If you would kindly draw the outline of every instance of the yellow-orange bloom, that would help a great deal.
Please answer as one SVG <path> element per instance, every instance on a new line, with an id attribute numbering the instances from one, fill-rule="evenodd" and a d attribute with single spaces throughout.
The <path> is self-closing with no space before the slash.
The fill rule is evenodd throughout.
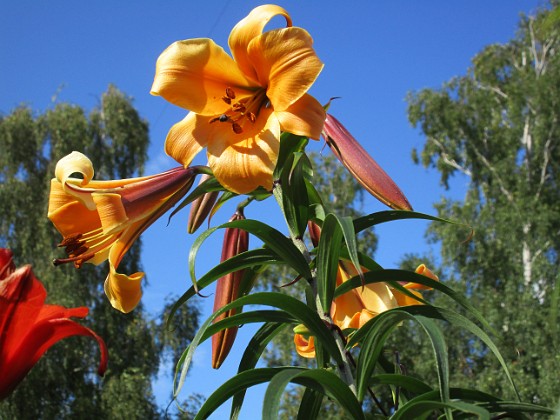
<path id="1" fill-rule="evenodd" d="M 138 272 L 131 275 L 119 274 L 116 270 L 124 255 L 143 231 L 187 193 L 194 180 L 194 169 L 179 167 L 157 175 L 122 180 L 100 181 L 93 181 L 94 170 L 91 161 L 84 155 L 78 152 L 73 152 L 58 162 L 55 171 L 55 177 L 51 182 L 48 216 L 64 238 L 60 246 L 64 246 L 69 258 L 55 260 L 55 265 L 71 262 L 78 268 L 85 262 L 97 264 L 109 259 L 110 271 L 105 283 L 105 291 L 113 307 L 123 312 L 130 312 L 138 303 L 142 295 L 141 283 L 144 273 Z M 82 174 L 83 179 L 71 178 L 74 173 Z"/>
<path id="2" fill-rule="evenodd" d="M 280 133 L 284 131 L 316 139 L 320 137 L 326 113 L 319 102 L 307 93 L 323 67 L 312 46 L 313 40 L 304 29 L 292 26 L 291 17 L 282 7 L 265 4 L 254 9 L 234 27 L 229 37 L 230 56 L 211 39 L 201 38 L 175 42 L 164 51 L 157 60 L 155 77 L 151 93 L 160 96 L 174 104 L 191 111 L 183 120 L 172 127 L 166 139 L 166 152 L 185 167 L 189 165 L 196 154 L 206 147 L 209 165 L 220 183 L 229 190 L 242 194 L 250 192 L 260 186 L 270 190 L 272 186 L 272 174 L 277 161 Z M 267 23 L 278 14 L 286 19 L 287 27 L 263 32 Z"/>
<path id="3" fill-rule="evenodd" d="M 418 305 L 422 303 L 398 290 L 393 289 L 393 293 L 398 302 L 399 306 L 403 306 Z M 422 298 L 422 294 L 417 290 L 429 290 L 430 288 L 424 285 L 417 283 L 410 282 L 403 284 L 404 288 L 408 289 L 411 293 L 420 298 Z M 423 275 L 433 280 L 439 281 L 439 277 L 423 264 L 421 264 L 416 268 L 415 273 Z"/>
<path id="4" fill-rule="evenodd" d="M 387 310 L 398 307 L 421 304 L 422 303 L 398 290 L 389 287 L 384 283 L 370 283 L 361 288 L 356 288 L 334 299 L 330 313 L 332 320 L 339 328 L 344 329 L 348 328 L 359 329 L 372 318 Z M 296 350 L 300 356 L 308 358 L 315 357 L 314 337 L 295 333 L 294 340 Z M 337 276 L 337 286 L 357 275 L 354 266 L 344 261 L 340 261 Z M 416 290 L 427 290 L 431 288 L 417 283 L 406 283 L 402 285 L 417 296 L 422 297 L 421 293 Z M 434 280 L 439 281 L 438 277 L 422 263 L 416 268 L 415 272 L 426 276 Z"/>
<path id="5" fill-rule="evenodd" d="M 350 328 L 359 329 L 368 321 L 379 314 L 385 311 L 399 306 L 390 288 L 384 283 L 372 283 L 366 285 L 362 288 L 356 288 L 334 299 L 331 308 L 330 314 L 333 321 L 339 328 L 343 329 Z M 315 357 L 314 338 L 311 336 L 307 338 L 300 334 L 295 334 L 294 339 L 296 350 L 302 357 L 310 358 Z M 340 260 L 336 281 L 338 286 L 358 274 L 352 264 Z"/>

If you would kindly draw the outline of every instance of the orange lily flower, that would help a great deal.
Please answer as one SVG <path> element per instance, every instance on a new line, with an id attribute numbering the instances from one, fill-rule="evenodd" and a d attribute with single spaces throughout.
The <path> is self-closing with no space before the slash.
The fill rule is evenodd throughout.
<path id="1" fill-rule="evenodd" d="M 81 307 L 68 309 L 61 306 L 44 304 L 47 294 L 42 284 L 34 275 L 29 264 L 16 270 L 12 258 L 12 252 L 6 249 L 0 249 L 0 370 L 1 374 L 0 387 L 0 400 L 7 398 L 47 350 L 53 345 L 64 338 L 76 335 L 88 336 L 97 340 L 101 353 L 101 358 L 98 370 L 99 375 L 103 375 L 106 369 L 108 356 L 107 349 L 103 339 L 90 329 L 81 325 L 70 319 L 72 317 L 82 318 L 86 316 L 89 308 Z"/>
<path id="2" fill-rule="evenodd" d="M 356 288 L 334 299 L 331 308 L 330 315 L 333 321 L 339 328 L 344 329 L 348 328 L 359 329 L 368 321 L 379 314 L 385 311 L 399 306 L 391 289 L 385 283 L 372 283 L 366 285 L 362 288 Z M 306 337 L 300 334 L 294 334 L 294 341 L 296 350 L 301 357 L 311 358 L 315 357 L 314 336 Z M 354 266 L 343 261 L 340 261 L 336 281 L 338 286 L 358 274 Z"/>
<path id="3" fill-rule="evenodd" d="M 392 289 L 393 293 L 399 305 L 400 306 L 421 305 L 421 302 L 405 294 L 398 290 Z M 417 283 L 409 282 L 403 284 L 403 287 L 407 289 L 412 293 L 422 299 L 422 294 L 417 290 L 429 290 L 430 288 L 424 285 Z M 434 280 L 439 281 L 439 277 L 423 264 L 421 264 L 416 268 L 415 273 L 423 275 Z"/>
<path id="4" fill-rule="evenodd" d="M 188 192 L 194 180 L 195 173 L 192 168 L 185 169 L 180 167 L 152 176 L 120 180 L 102 181 L 93 181 L 94 170 L 91 161 L 84 155 L 78 152 L 73 152 L 56 163 L 55 178 L 51 180 L 48 216 L 64 238 L 60 246 L 65 247 L 68 258 L 54 260 L 55 265 L 71 262 L 78 268 L 85 262 L 97 264 L 109 259 L 110 272 L 105 282 L 104 289 L 113 307 L 125 313 L 134 309 L 142 297 L 141 283 L 144 273 L 138 272 L 131 275 L 119 274 L 116 270 L 124 255 L 143 231 L 175 204 Z M 70 178 L 73 173 L 83 174 L 83 179 Z"/>
<path id="5" fill-rule="evenodd" d="M 209 165 L 217 179 L 225 188 L 240 194 L 248 193 L 260 186 L 270 190 L 272 186 L 272 174 L 277 161 L 280 133 L 284 131 L 319 140 L 326 114 L 319 102 L 307 93 L 324 66 L 312 48 L 313 40 L 304 29 L 292 26 L 291 18 L 283 8 L 273 5 L 264 5 L 256 8 L 235 26 L 229 36 L 230 56 L 210 39 L 200 38 L 175 42 L 164 51 L 157 60 L 155 77 L 151 92 L 176 105 L 191 111 L 183 120 L 172 127 L 166 139 L 166 152 L 185 167 L 189 165 L 196 154 L 206 147 Z M 287 27 L 263 32 L 267 23 L 278 14 L 286 19 Z"/>

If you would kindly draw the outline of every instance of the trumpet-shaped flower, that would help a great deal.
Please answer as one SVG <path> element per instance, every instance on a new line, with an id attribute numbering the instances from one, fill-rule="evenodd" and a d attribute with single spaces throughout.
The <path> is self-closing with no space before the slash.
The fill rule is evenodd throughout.
<path id="1" fill-rule="evenodd" d="M 220 183 L 229 190 L 241 194 L 250 192 L 260 186 L 270 190 L 272 186 L 272 174 L 277 161 L 281 131 L 318 139 L 321 133 L 325 117 L 325 111 L 318 101 L 307 93 L 323 67 L 312 46 L 312 38 L 304 29 L 292 26 L 291 17 L 282 7 L 265 4 L 254 9 L 234 27 L 229 37 L 230 56 L 210 39 L 192 39 L 175 42 L 164 51 L 157 60 L 155 77 L 151 93 L 160 96 L 174 104 L 191 111 L 183 120 L 172 127 L 166 139 L 166 152 L 184 166 L 188 166 L 196 154 L 206 147 L 209 165 Z M 286 19 L 287 27 L 263 32 L 267 23 L 278 14 Z"/>
<path id="2" fill-rule="evenodd" d="M 131 312 L 141 299 L 141 280 L 144 274 L 140 272 L 129 275 L 117 273 L 116 269 L 125 254 L 142 232 L 186 194 L 192 185 L 195 173 L 193 169 L 180 167 L 152 176 L 112 181 L 93 181 L 94 170 L 91 161 L 84 155 L 78 152 L 74 152 L 59 161 L 56 166 L 55 177 L 51 182 L 48 216 L 64 239 L 59 246 L 65 247 L 68 258 L 54 260 L 56 265 L 71 262 L 78 268 L 85 262 L 97 264 L 109 259 L 110 272 L 103 287 L 113 307 L 123 312 Z M 83 179 L 71 178 L 74 173 L 82 174 Z"/>
<path id="3" fill-rule="evenodd" d="M 57 305 L 45 305 L 46 292 L 42 284 L 34 275 L 30 266 L 26 266 L 16 269 L 12 259 L 12 253 L 6 249 L 0 249 L 0 370 L 1 374 L 0 385 L 0 400 L 6 398 L 24 378 L 41 357 L 52 345 L 65 338 L 76 335 L 88 336 L 97 340 L 101 353 L 101 358 L 98 373 L 103 376 L 107 366 L 107 350 L 104 341 L 94 332 L 70 319 L 71 317 L 82 318 L 86 316 L 89 310 L 85 307 L 72 308 L 68 309 Z"/>
<path id="4" fill-rule="evenodd" d="M 356 288 L 334 299 L 331 308 L 330 315 L 334 323 L 341 329 L 351 328 L 355 329 L 359 329 L 368 321 L 377 315 L 385 311 L 399 306 L 398 303 L 391 290 L 385 283 L 370 283 L 361 288 Z M 296 350 L 302 357 L 311 358 L 315 356 L 314 339 L 312 336 L 306 337 L 301 334 L 295 334 L 294 339 Z M 340 261 L 336 281 L 338 287 L 344 282 L 357 275 L 356 268 L 344 261 Z"/>
<path id="5" fill-rule="evenodd" d="M 387 310 L 402 306 L 417 305 L 422 303 L 400 291 L 389 287 L 384 283 L 370 283 L 361 288 L 356 288 L 334 299 L 330 314 L 333 321 L 340 329 L 352 328 L 359 329 L 372 318 Z M 315 357 L 314 337 L 295 333 L 294 338 L 295 349 L 301 357 L 311 358 Z M 358 274 L 354 266 L 344 261 L 340 261 L 337 276 L 337 287 Z M 423 298 L 419 290 L 426 290 L 430 288 L 418 283 L 404 283 L 403 286 L 416 296 Z M 416 268 L 415 272 L 437 281 L 440 279 L 422 263 Z"/>

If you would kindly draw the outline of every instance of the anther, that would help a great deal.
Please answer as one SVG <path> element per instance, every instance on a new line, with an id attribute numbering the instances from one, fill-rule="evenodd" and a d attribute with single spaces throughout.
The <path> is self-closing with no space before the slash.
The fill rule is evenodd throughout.
<path id="1" fill-rule="evenodd" d="M 232 123 L 232 128 L 235 134 L 241 134 L 243 131 L 242 127 L 237 123 L 235 122 Z"/>
<path id="2" fill-rule="evenodd" d="M 230 99 L 235 99 L 236 96 L 232 88 L 228 87 L 227 86 L 225 93 L 226 91 L 226 97 Z"/>

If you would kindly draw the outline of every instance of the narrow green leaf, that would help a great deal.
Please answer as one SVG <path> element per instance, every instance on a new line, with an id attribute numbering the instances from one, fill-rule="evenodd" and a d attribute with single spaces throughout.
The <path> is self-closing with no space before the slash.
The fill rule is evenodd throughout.
<path id="1" fill-rule="evenodd" d="M 280 332 L 287 327 L 288 324 L 272 322 L 267 322 L 256 333 L 248 344 L 240 361 L 238 369 L 238 373 L 254 369 L 263 352 L 270 341 Z M 243 404 L 245 393 L 245 389 L 235 394 L 233 398 L 230 417 L 232 420 L 236 420 L 239 416 L 240 411 Z"/>
<path id="2" fill-rule="evenodd" d="M 239 373 L 225 382 L 219 387 L 208 397 L 195 416 L 195 420 L 206 419 L 225 402 L 230 398 L 236 394 L 242 392 L 255 385 L 267 382 L 277 373 L 285 368 L 258 368 L 249 370 Z"/>
<path id="3" fill-rule="evenodd" d="M 410 376 L 398 374 L 381 374 L 370 377 L 369 382 L 369 386 L 382 385 L 390 385 L 397 386 L 410 391 L 417 394 L 422 394 L 433 390 L 433 388 L 425 383 L 419 379 Z"/>
<path id="4" fill-rule="evenodd" d="M 200 327 L 182 356 L 177 366 L 174 384 L 174 396 L 178 395 L 184 384 L 192 358 L 199 344 L 211 336 L 210 332 L 214 332 L 218 329 L 233 325 L 241 319 L 244 323 L 252 319 L 258 322 L 258 315 L 255 319 L 253 314 L 248 312 L 235 315 L 212 325 L 213 320 L 219 315 L 231 309 L 249 305 L 262 305 L 275 307 L 286 312 L 291 319 L 297 319 L 298 323 L 304 324 L 316 338 L 316 340 L 321 341 L 331 356 L 335 359 L 336 363 L 342 364 L 342 358 L 339 352 L 335 341 L 331 333 L 318 315 L 302 302 L 290 296 L 274 292 L 261 292 L 241 297 L 212 314 Z M 282 320 L 276 317 L 283 315 L 274 315 L 275 318 L 270 321 L 286 321 L 287 319 Z"/>
<path id="5" fill-rule="evenodd" d="M 309 420 L 316 419 L 319 415 L 324 395 L 310 388 L 306 388 L 302 397 L 299 410 L 298 411 L 297 420 Z"/>
<path id="6" fill-rule="evenodd" d="M 309 265 L 301 253 L 295 245 L 279 231 L 259 221 L 247 219 L 245 220 L 238 220 L 224 224 L 222 227 L 231 227 L 243 229 L 259 238 L 262 242 L 279 256 L 283 261 L 306 279 L 311 279 L 311 274 Z"/>
<path id="7" fill-rule="evenodd" d="M 171 213 L 168 219 L 169 221 L 177 213 L 189 204 L 199 197 L 209 192 L 222 191 L 225 189 L 214 177 L 210 177 L 204 182 L 199 185 L 178 205 L 175 208 Z"/>
<path id="8" fill-rule="evenodd" d="M 207 230 L 200 235 L 194 242 L 190 249 L 188 258 L 189 266 L 189 271 L 195 290 L 198 290 L 195 271 L 195 262 L 199 249 L 207 238 L 218 229 L 227 228 L 240 228 L 256 236 L 283 261 L 290 266 L 306 279 L 311 278 L 311 274 L 308 264 L 303 256 L 293 243 L 278 231 L 259 221 L 248 219 L 229 222 Z"/>
<path id="9" fill-rule="evenodd" d="M 418 212 L 402 210 L 391 210 L 387 211 L 381 211 L 360 217 L 354 220 L 355 231 L 358 232 L 378 224 L 384 223 L 397 220 L 414 219 L 419 219 L 435 221 L 453 224 L 466 227 L 468 226 L 448 220 Z"/>
<path id="10" fill-rule="evenodd" d="M 207 286 L 219 278 L 229 273 L 237 271 L 241 269 L 256 268 L 266 265 L 282 263 L 277 255 L 268 248 L 259 248 L 261 249 L 250 250 L 239 254 L 221 263 L 213 268 L 198 280 L 197 285 L 190 288 L 176 301 L 172 307 L 166 323 L 168 327 L 170 325 L 177 310 L 200 290 Z"/>
<path id="11" fill-rule="evenodd" d="M 330 309 L 336 284 L 337 272 L 343 232 L 337 219 L 333 214 L 328 214 L 325 219 L 322 226 L 316 261 L 317 273 L 317 292 L 324 311 L 326 314 L 330 313 Z"/>
<path id="12" fill-rule="evenodd" d="M 305 167 L 310 165 L 305 155 L 301 153 L 293 153 L 287 160 L 281 174 L 280 181 L 280 186 L 275 186 L 275 194 L 280 187 L 282 195 L 282 208 L 292 236 L 299 238 L 303 237 L 307 224 L 309 203 L 305 181 L 306 170 Z"/>
<path id="13" fill-rule="evenodd" d="M 381 344 L 385 341 L 388 330 L 394 320 L 390 320 L 385 323 L 390 325 L 383 330 L 381 326 L 373 326 L 378 322 L 382 322 L 386 316 L 399 318 L 403 320 L 409 317 L 404 316 L 390 315 L 388 314 L 396 312 L 410 314 L 415 320 L 417 315 L 434 319 L 438 319 L 446 321 L 457 327 L 465 329 L 484 342 L 484 343 L 493 353 L 501 365 L 514 391 L 519 399 L 519 394 L 510 372 L 503 357 L 494 343 L 486 332 L 485 332 L 473 322 L 467 318 L 449 309 L 425 305 L 420 305 L 397 308 L 383 313 L 374 318 L 367 323 L 351 337 L 347 344 L 348 348 L 355 345 L 363 340 L 366 334 L 371 334 L 375 327 L 384 331 L 384 337 L 378 337 Z M 369 349 L 370 353 L 368 356 L 364 354 L 364 358 L 377 358 L 381 349 Z M 374 366 L 368 366 L 370 373 Z M 361 359 L 364 347 L 360 353 Z M 364 372 L 363 375 L 369 375 L 369 373 Z"/>
<path id="14" fill-rule="evenodd" d="M 305 137 L 298 136 L 287 132 L 283 132 L 281 136 L 280 141 L 280 148 L 277 161 L 276 167 L 273 174 L 274 179 L 279 179 L 286 162 L 286 161 L 293 153 L 303 151 L 309 140 Z"/>
<path id="15" fill-rule="evenodd" d="M 346 383 L 345 383 L 335 374 L 323 369 L 314 369 L 305 370 L 289 367 L 279 372 L 272 378 L 265 394 L 262 419 L 277 419 L 281 395 L 289 382 L 300 384 L 313 389 L 318 392 L 324 393 L 337 402 L 353 419 L 365 419 L 361 406 L 355 396 Z"/>
<path id="16" fill-rule="evenodd" d="M 359 331 L 362 335 L 366 334 L 361 346 L 356 369 L 356 381 L 358 397 L 361 401 L 364 396 L 379 356 L 382 351 L 386 339 L 392 331 L 397 326 L 406 319 L 411 319 L 418 323 L 424 330 L 431 341 L 435 357 L 442 400 L 444 402 L 449 400 L 449 369 L 447 351 L 444 338 L 440 328 L 428 317 L 416 314 L 414 315 L 408 313 L 407 308 L 396 308 L 383 313 L 377 316 L 365 324 Z"/>
<path id="17" fill-rule="evenodd" d="M 449 402 L 433 401 L 416 401 L 413 399 L 404 405 L 396 412 L 392 415 L 391 420 L 407 420 L 413 418 L 419 418 L 424 415 L 439 410 L 454 410 L 475 415 L 482 420 L 490 420 L 490 413 L 482 407 L 476 405 L 458 401 Z"/>

